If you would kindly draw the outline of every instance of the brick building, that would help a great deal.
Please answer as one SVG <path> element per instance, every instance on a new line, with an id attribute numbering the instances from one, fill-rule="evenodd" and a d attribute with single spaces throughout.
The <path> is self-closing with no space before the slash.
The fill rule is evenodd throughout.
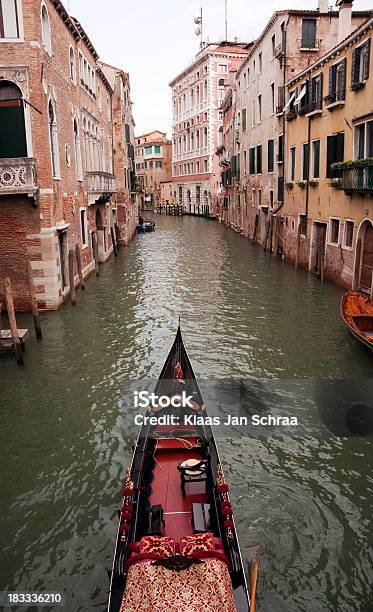
<path id="1" fill-rule="evenodd" d="M 370 18 L 310 67 L 293 77 L 287 84 L 287 100 L 295 100 L 294 92 L 305 92 L 304 103 L 292 104 L 288 120 L 287 153 L 288 159 L 287 184 L 288 195 L 284 209 L 284 255 L 287 260 L 319 275 L 323 274 L 343 286 L 370 293 L 373 276 L 373 57 L 372 50 L 373 18 Z M 342 23 L 348 27 L 351 3 L 341 9 L 348 12 Z"/>
<path id="2" fill-rule="evenodd" d="M 118 195 L 118 186 L 122 186 L 122 177 L 116 177 L 115 168 L 129 163 L 125 155 L 121 163 L 116 156 L 123 156 L 123 148 L 116 149 L 114 158 L 113 138 L 118 138 L 114 129 L 117 118 L 117 82 L 110 81 L 98 59 L 98 54 L 79 22 L 68 15 L 60 0 L 15 0 L 11 2 L 1 0 L 2 17 L 0 31 L 0 269 L 2 279 L 7 275 L 11 276 L 16 308 L 27 309 L 29 305 L 26 270 L 30 259 L 33 271 L 35 290 L 40 307 L 52 309 L 59 306 L 69 291 L 67 268 L 67 252 L 79 245 L 84 276 L 94 268 L 93 242 L 98 243 L 98 260 L 104 262 L 112 252 L 111 228 L 116 221 L 121 240 L 127 241 L 135 228 L 130 225 L 135 214 L 128 215 L 122 209 L 135 207 L 124 190 Z M 129 82 L 125 87 L 129 96 Z"/>
<path id="3" fill-rule="evenodd" d="M 173 112 L 173 130 L 172 179 L 174 186 L 173 194 L 175 201 L 182 203 L 185 212 L 201 214 L 207 210 L 215 214 L 215 202 L 220 183 L 220 170 L 215 152 L 221 138 L 222 124 L 222 113 L 220 106 L 225 96 L 227 86 L 233 73 L 238 69 L 248 52 L 246 43 L 224 42 L 206 44 L 196 57 L 195 61 L 171 81 Z"/>
<path id="4" fill-rule="evenodd" d="M 156 130 L 149 133 L 141 135 L 136 137 L 135 153 L 137 184 L 137 190 L 139 203 L 139 207 L 145 210 L 153 210 L 158 201 L 162 199 L 161 190 L 161 183 L 170 181 L 171 177 L 171 168 L 172 146 L 171 140 L 167 139 L 166 134 Z"/>

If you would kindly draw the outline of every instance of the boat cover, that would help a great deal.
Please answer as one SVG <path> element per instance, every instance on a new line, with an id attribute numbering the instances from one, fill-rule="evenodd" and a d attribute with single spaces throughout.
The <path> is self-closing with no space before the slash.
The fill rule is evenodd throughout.
<path id="1" fill-rule="evenodd" d="M 151 561 L 140 561 L 129 568 L 124 596 L 121 605 L 120 612 L 220 612 L 236 612 L 233 596 L 231 580 L 227 564 L 219 559 L 207 558 L 201 562 L 181 571 L 171 570 L 155 564 Z"/>

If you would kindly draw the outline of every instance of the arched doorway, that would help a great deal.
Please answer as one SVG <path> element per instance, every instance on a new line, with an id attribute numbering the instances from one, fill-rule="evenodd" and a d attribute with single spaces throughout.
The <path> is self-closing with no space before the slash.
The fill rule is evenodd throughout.
<path id="1" fill-rule="evenodd" d="M 14 158 L 27 157 L 27 148 L 25 124 L 24 107 L 21 90 L 13 82 L 4 80 L 0 82 L 0 123 L 1 127 L 0 134 L 0 158 Z"/>
<path id="2" fill-rule="evenodd" d="M 354 282 L 354 289 L 361 291 L 370 293 L 371 289 L 373 272 L 373 223 L 368 219 L 361 224 L 358 232 L 355 261 Z"/>
<path id="3" fill-rule="evenodd" d="M 101 211 L 99 206 L 97 206 L 95 218 L 97 231 L 98 230 L 102 230 L 103 228 L 103 224 Z"/>

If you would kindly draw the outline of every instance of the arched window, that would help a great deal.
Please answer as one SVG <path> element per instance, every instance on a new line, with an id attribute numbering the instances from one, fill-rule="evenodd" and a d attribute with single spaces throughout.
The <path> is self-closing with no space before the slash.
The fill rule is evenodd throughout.
<path id="1" fill-rule="evenodd" d="M 48 110 L 49 135 L 51 154 L 52 169 L 53 177 L 59 178 L 60 171 L 59 166 L 58 143 L 58 137 L 57 126 L 54 108 L 51 100 L 49 101 Z"/>
<path id="2" fill-rule="evenodd" d="M 196 104 L 198 105 L 200 102 L 200 89 L 199 85 L 197 85 L 196 90 Z"/>
<path id="3" fill-rule="evenodd" d="M 74 84 L 75 82 L 75 58 L 74 51 L 72 47 L 70 47 L 69 52 L 69 69 L 70 79 Z"/>
<path id="4" fill-rule="evenodd" d="M 191 137 L 191 150 L 194 151 L 194 135 L 192 132 Z"/>
<path id="5" fill-rule="evenodd" d="M 190 96 L 191 109 L 195 108 L 194 107 L 194 91 L 195 90 L 191 89 Z"/>
<path id="6" fill-rule="evenodd" d="M 207 147 L 208 141 L 208 131 L 206 126 L 204 129 L 204 146 Z"/>
<path id="7" fill-rule="evenodd" d="M 223 142 L 223 126 L 221 126 L 220 128 L 219 126 L 218 137 L 218 146 L 222 146 Z"/>
<path id="8" fill-rule="evenodd" d="M 219 87 L 224 87 L 225 83 L 224 79 L 219 79 L 218 84 Z"/>
<path id="9" fill-rule="evenodd" d="M 74 145 L 76 165 L 76 172 L 78 179 L 82 179 L 82 173 L 81 152 L 80 139 L 77 121 L 74 119 L 73 125 L 74 133 Z"/>
<path id="10" fill-rule="evenodd" d="M 204 203 L 207 204 L 208 202 L 208 195 L 207 190 L 204 190 L 203 197 Z"/>
<path id="11" fill-rule="evenodd" d="M 27 149 L 24 110 L 21 90 L 13 82 L 4 80 L 0 82 L 0 158 L 12 158 L 27 157 Z"/>
<path id="12" fill-rule="evenodd" d="M 203 93 L 204 101 L 203 99 L 204 103 L 207 99 L 207 88 L 208 90 L 207 80 L 205 80 L 204 83 L 204 95 Z"/>
<path id="13" fill-rule="evenodd" d="M 46 6 L 43 3 L 41 10 L 42 34 L 43 49 L 50 55 L 52 51 L 51 46 L 51 34 L 50 23 L 48 14 Z"/>
<path id="14" fill-rule="evenodd" d="M 201 131 L 197 130 L 196 135 L 196 149 L 199 150 L 200 146 L 200 132 Z"/>

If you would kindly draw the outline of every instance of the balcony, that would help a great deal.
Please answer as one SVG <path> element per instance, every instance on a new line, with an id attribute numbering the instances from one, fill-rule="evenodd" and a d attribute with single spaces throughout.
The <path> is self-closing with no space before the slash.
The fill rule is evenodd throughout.
<path id="1" fill-rule="evenodd" d="M 34 158 L 2 158 L 0 161 L 0 195 L 26 194 L 31 197 L 34 197 L 37 191 L 35 160 Z"/>
<path id="2" fill-rule="evenodd" d="M 116 180 L 116 176 L 110 173 L 105 172 L 101 171 L 91 171 L 86 173 L 86 181 L 87 189 L 88 193 L 93 194 L 99 194 L 111 196 L 117 189 Z"/>
<path id="3" fill-rule="evenodd" d="M 348 195 L 356 194 L 367 195 L 373 195 L 373 158 L 364 159 L 336 164 L 332 166 L 335 175 L 339 177 L 334 183 L 334 185 L 337 189 L 342 190 Z"/>
<path id="4" fill-rule="evenodd" d="M 330 94 L 324 97 L 325 107 L 329 110 L 334 110 L 332 109 L 336 107 L 343 106 L 345 103 L 345 93 L 344 89 L 340 89 L 334 91 Z"/>
<path id="5" fill-rule="evenodd" d="M 320 47 L 320 42 L 322 42 L 318 39 L 304 38 L 306 39 L 301 39 L 300 44 L 300 51 L 315 51 L 319 49 Z"/>
<path id="6" fill-rule="evenodd" d="M 322 113 L 322 96 L 320 95 L 315 98 L 313 98 L 311 102 L 306 105 L 306 114 L 309 115 L 314 115 Z"/>

